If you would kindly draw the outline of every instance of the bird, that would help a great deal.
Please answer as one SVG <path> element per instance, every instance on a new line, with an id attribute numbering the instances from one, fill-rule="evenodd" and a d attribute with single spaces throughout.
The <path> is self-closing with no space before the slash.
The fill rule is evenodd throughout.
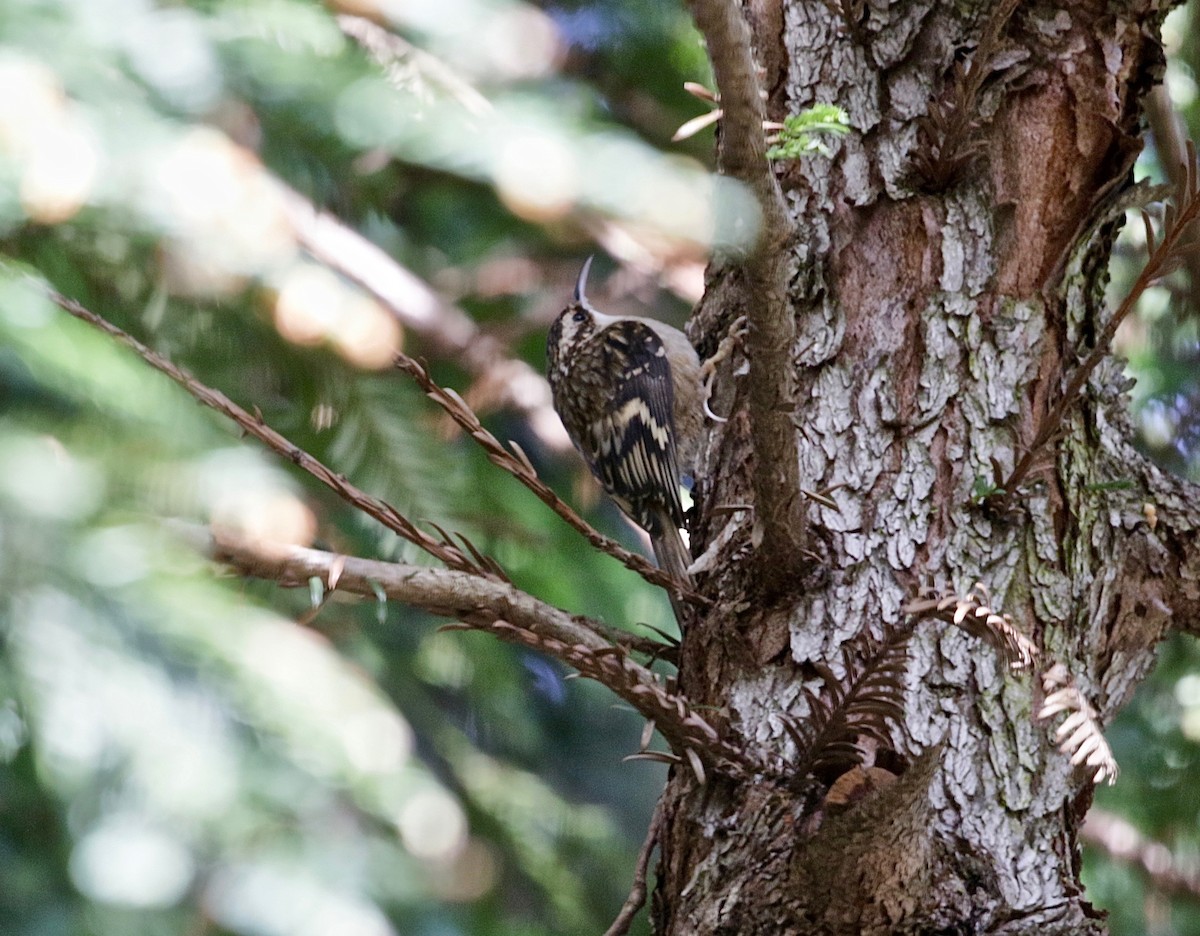
<path id="1" fill-rule="evenodd" d="M 690 586 L 691 555 L 679 532 L 685 521 L 680 491 L 683 475 L 694 470 L 703 422 L 703 394 L 700 362 L 696 351 L 683 332 L 657 320 L 634 316 L 609 316 L 595 309 L 586 297 L 586 284 L 593 258 L 588 256 L 577 279 L 573 300 L 554 321 L 547 336 L 547 374 L 554 405 L 570 438 L 596 478 L 625 514 L 648 533 L 659 567 L 683 586 Z M 681 609 L 672 595 L 677 618 Z"/>

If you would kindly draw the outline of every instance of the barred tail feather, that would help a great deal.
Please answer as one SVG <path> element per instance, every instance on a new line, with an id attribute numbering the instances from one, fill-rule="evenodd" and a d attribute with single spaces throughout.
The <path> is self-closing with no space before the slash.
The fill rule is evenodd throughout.
<path id="1" fill-rule="evenodd" d="M 661 569 L 685 587 L 691 587 L 691 580 L 688 569 L 692 561 L 690 553 L 672 519 L 664 514 L 657 519 L 657 529 L 651 537 L 652 545 L 656 560 Z M 669 595 L 678 624 L 683 628 L 683 603 L 673 595 Z"/>

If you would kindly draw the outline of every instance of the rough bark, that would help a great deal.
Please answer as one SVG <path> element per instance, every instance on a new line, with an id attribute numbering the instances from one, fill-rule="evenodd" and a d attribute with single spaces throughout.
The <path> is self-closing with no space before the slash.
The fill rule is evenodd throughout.
<path id="1" fill-rule="evenodd" d="M 949 184 L 931 187 L 912 167 L 931 144 L 917 126 L 933 102 L 953 99 L 956 61 L 972 60 L 996 3 L 868 3 L 861 22 L 848 23 L 830 4 L 755 0 L 749 16 L 774 120 L 820 101 L 843 105 L 856 129 L 833 154 L 779 167 L 796 232 L 790 300 L 794 319 L 795 449 L 802 487 L 831 489 L 837 508 L 807 503 L 808 548 L 822 555 L 821 568 L 788 591 L 764 593 L 754 569 L 753 505 L 755 458 L 745 382 L 735 377 L 736 358 L 722 366 L 714 409 L 733 417 L 710 428 L 692 551 L 708 555 L 696 584 L 715 604 L 689 626 L 681 651 L 680 688 L 692 701 L 724 711 L 731 742 L 759 751 L 761 762 L 788 764 L 796 750 L 783 720 L 808 716 L 805 688 L 819 691 L 818 663 L 843 671 L 839 648 L 863 631 L 879 634 L 902 621 L 904 605 L 926 587 L 964 590 L 978 580 L 1047 652 L 1063 662 L 1107 720 L 1150 668 L 1154 645 L 1170 629 L 1200 630 L 1200 495 L 1156 470 L 1131 446 L 1120 363 L 1101 366 L 1042 464 L 1002 512 L 972 497 L 977 477 L 1010 470 L 1106 317 L 1103 295 L 1108 257 L 1139 143 L 1140 97 L 1161 76 L 1160 6 L 1150 3 L 1078 3 L 1064 9 L 1023 4 L 999 28 L 969 120 L 972 158 Z M 966 932 L 1100 934 L 1105 928 L 1079 885 L 1078 830 L 1091 800 L 1090 778 L 1059 755 L 1047 727 L 1035 721 L 1037 681 L 1013 676 L 993 651 L 963 632 L 926 621 L 909 642 L 903 729 L 869 756 L 899 779 L 834 814 L 823 780 L 737 782 L 675 770 L 665 792 L 660 876 L 652 907 L 658 933 L 670 934 Z M 701 350 L 710 349 L 747 304 L 742 270 L 717 265 L 691 326 Z M 1133 485 L 1118 491 L 1097 486 L 1120 479 Z"/>

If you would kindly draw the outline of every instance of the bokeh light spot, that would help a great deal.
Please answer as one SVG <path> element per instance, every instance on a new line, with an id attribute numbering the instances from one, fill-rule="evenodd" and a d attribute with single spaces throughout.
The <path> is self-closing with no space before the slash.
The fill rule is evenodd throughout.
<path id="1" fill-rule="evenodd" d="M 13 433 L 0 440 L 0 495 L 12 501 L 15 506 L 29 513 L 52 519 L 76 519 L 91 513 L 98 505 L 102 496 L 102 480 L 95 467 L 75 457 L 55 438 L 48 436 L 37 437 Z"/>
<path id="2" fill-rule="evenodd" d="M 374 774 L 392 773 L 400 769 L 411 754 L 413 743 L 413 734 L 408 725 L 395 713 L 381 707 L 363 711 L 351 716 L 346 720 L 342 733 L 342 739 L 348 759 L 355 768 L 365 773 Z"/>
<path id="3" fill-rule="evenodd" d="M 466 819 L 458 803 L 445 791 L 435 788 L 426 788 L 415 793 L 406 799 L 397 818 L 397 825 L 406 848 L 416 857 L 437 862 L 447 862 L 455 858 L 466 843 L 467 829 Z"/>
<path id="4" fill-rule="evenodd" d="M 214 292 L 226 291 L 230 276 L 261 276 L 275 269 L 295 256 L 295 242 L 283 191 L 254 155 L 210 128 L 195 127 L 180 136 L 162 150 L 153 161 L 153 173 L 144 195 L 146 209 L 171 236 L 171 266 L 180 290 L 195 293 Z"/>
<path id="5" fill-rule="evenodd" d="M 561 138 L 551 133 L 530 130 L 518 133 L 506 140 L 501 147 L 495 170 L 495 181 L 500 198 L 515 214 L 533 221 L 548 222 L 561 217 L 571 210 L 579 194 L 579 167 L 571 150 Z"/>
<path id="6" fill-rule="evenodd" d="M 555 69 L 563 55 L 564 47 L 555 24 L 545 13 L 535 7 L 515 4 L 498 12 L 491 19 L 486 30 L 480 30 L 480 35 L 486 36 L 487 62 L 494 78 L 505 80 L 526 80 L 545 76 Z"/>
<path id="7" fill-rule="evenodd" d="M 185 894 L 194 870 L 191 854 L 182 843 L 133 816 L 110 815 L 99 825 L 86 834 L 76 847 L 70 861 L 71 877 L 81 891 L 97 901 L 145 908 L 171 906 Z"/>
<path id="8" fill-rule="evenodd" d="M 435 890 L 444 900 L 462 903 L 469 903 L 480 899 L 488 894 L 496 884 L 499 874 L 499 863 L 494 848 L 483 840 L 472 837 L 456 857 L 432 879 Z"/>
<path id="9" fill-rule="evenodd" d="M 90 125 L 80 110 L 67 99 L 54 73 L 41 64 L 16 55 L 6 55 L 0 62 L 0 157 L 12 163 L 16 171 L 20 204 L 30 219 L 47 224 L 60 223 L 74 216 L 91 195 L 99 170 L 100 152 Z"/>
<path id="10" fill-rule="evenodd" d="M 274 319 L 277 329 L 285 339 L 299 345 L 316 345 L 323 341 L 332 330 L 337 320 L 338 308 L 343 298 L 343 288 L 337 277 L 327 269 L 309 264 L 292 267 L 285 275 L 275 300 Z"/>
<path id="11" fill-rule="evenodd" d="M 381 369 L 389 366 L 403 344 L 403 331 L 398 321 L 378 303 L 344 282 L 327 269 L 311 264 L 297 264 L 282 274 L 273 309 L 276 328 L 285 339 L 297 344 L 311 346 L 327 341 L 349 362 L 363 369 Z"/>

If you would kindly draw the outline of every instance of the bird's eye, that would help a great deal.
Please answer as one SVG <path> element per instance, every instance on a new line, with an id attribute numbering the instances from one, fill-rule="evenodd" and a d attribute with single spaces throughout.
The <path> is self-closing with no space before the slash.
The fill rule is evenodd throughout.
<path id="1" fill-rule="evenodd" d="M 572 321 L 578 324 L 583 323 L 587 317 L 587 313 L 581 309 L 575 312 L 572 317 Z"/>

